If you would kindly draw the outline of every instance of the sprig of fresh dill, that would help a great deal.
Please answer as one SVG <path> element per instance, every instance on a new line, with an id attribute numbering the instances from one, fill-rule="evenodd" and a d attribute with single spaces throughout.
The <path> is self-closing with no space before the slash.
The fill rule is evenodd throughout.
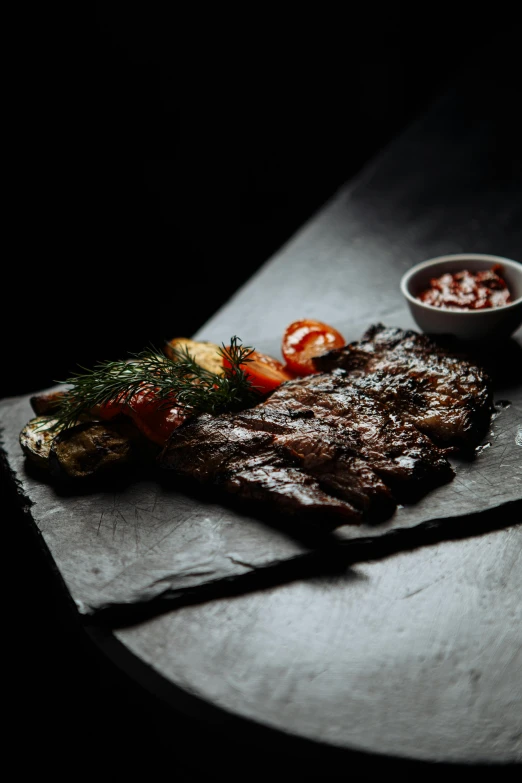
<path id="1" fill-rule="evenodd" d="M 62 397 L 56 414 L 58 430 L 73 426 L 95 408 L 112 402 L 129 403 L 136 394 L 150 391 L 166 408 L 175 406 L 185 410 L 189 414 L 204 412 L 213 414 L 245 408 L 259 401 L 260 395 L 242 367 L 250 361 L 254 349 L 242 345 L 240 339 L 233 336 L 228 347 L 223 344 L 219 351 L 229 361 L 231 367 L 224 367 L 223 375 L 215 374 L 198 364 L 187 348 L 171 348 L 171 358 L 152 347 L 137 353 L 129 353 L 129 359 L 99 362 L 91 369 L 80 367 L 81 372 L 74 374 L 64 381 L 56 381 L 70 386 Z"/>

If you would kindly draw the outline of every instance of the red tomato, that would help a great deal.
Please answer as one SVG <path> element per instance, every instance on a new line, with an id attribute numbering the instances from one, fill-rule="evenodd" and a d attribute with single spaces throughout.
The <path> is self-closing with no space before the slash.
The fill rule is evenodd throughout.
<path id="1" fill-rule="evenodd" d="M 288 370 L 300 376 L 312 374 L 316 371 L 311 359 L 334 349 L 343 347 L 346 343 L 344 337 L 333 327 L 323 322 L 311 319 L 301 319 L 292 323 L 286 328 L 282 340 L 282 352 Z"/>
<path id="2" fill-rule="evenodd" d="M 126 404 L 117 400 L 113 400 L 102 405 L 96 405 L 90 412 L 103 420 L 109 420 L 120 414 L 126 412 Z"/>
<path id="3" fill-rule="evenodd" d="M 134 396 L 130 401 L 128 414 L 145 436 L 159 445 L 165 445 L 170 435 L 187 417 L 187 413 L 182 409 L 164 400 L 158 400 L 152 392 L 144 392 Z"/>
<path id="4" fill-rule="evenodd" d="M 120 414 L 130 417 L 145 436 L 154 442 L 161 446 L 165 445 L 170 435 L 187 417 L 187 413 L 175 405 L 175 400 L 170 404 L 165 400 L 159 400 L 151 390 L 145 390 L 132 396 L 127 403 L 115 400 L 97 408 L 96 413 L 101 419 L 110 419 Z"/>
<path id="5" fill-rule="evenodd" d="M 240 365 L 254 387 L 262 394 L 267 394 L 279 386 L 285 381 L 292 380 L 295 376 L 279 360 L 255 350 L 250 354 L 248 362 Z M 230 361 L 223 355 L 223 366 L 229 370 L 231 367 Z"/>

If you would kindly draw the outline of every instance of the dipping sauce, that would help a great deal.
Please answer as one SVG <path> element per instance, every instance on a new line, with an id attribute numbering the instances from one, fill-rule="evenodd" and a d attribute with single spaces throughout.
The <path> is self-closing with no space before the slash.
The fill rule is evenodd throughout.
<path id="1" fill-rule="evenodd" d="M 502 267 L 499 263 L 491 267 L 491 269 L 474 272 L 464 270 L 453 273 L 446 273 L 439 277 L 431 279 L 429 287 L 416 297 L 424 303 L 433 306 L 448 309 L 471 310 L 479 310 L 507 305 L 512 301 L 510 292 L 505 281 L 501 276 Z"/>

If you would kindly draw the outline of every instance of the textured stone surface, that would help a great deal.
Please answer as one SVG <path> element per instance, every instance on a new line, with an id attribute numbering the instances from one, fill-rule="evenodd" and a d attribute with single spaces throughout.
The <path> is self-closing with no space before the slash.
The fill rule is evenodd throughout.
<path id="1" fill-rule="evenodd" d="M 483 450 L 472 463 L 454 460 L 455 478 L 409 506 L 399 507 L 391 519 L 380 526 L 343 526 L 324 540 L 304 523 L 293 523 L 286 530 L 254 516 L 245 516 L 221 503 L 206 501 L 174 490 L 153 479 L 134 482 L 117 491 L 108 483 L 105 490 L 67 496 L 27 472 L 17 436 L 32 413 L 27 397 L 0 402 L 3 447 L 22 494 L 30 504 L 31 517 L 39 529 L 80 611 L 88 613 L 105 605 L 146 601 L 161 595 L 178 598 L 186 590 L 221 579 L 244 575 L 255 569 L 266 568 L 291 558 L 299 558 L 321 545 L 359 541 L 346 558 L 357 560 L 422 543 L 417 526 L 429 524 L 431 535 L 438 526 L 440 538 L 476 533 L 477 521 L 467 516 L 499 508 L 507 525 L 514 520 L 512 502 L 522 502 L 522 448 L 517 443 L 522 416 L 522 385 L 504 386 L 496 389 L 495 400 L 509 401 L 509 407 L 498 407 Z M 356 339 L 366 327 L 343 326 L 343 334 Z M 390 323 L 407 322 L 407 315 L 398 311 Z M 483 524 L 498 524 L 485 515 Z"/>
<path id="2" fill-rule="evenodd" d="M 81 613 L 108 601 L 148 600 L 168 589 L 175 611 L 163 613 L 98 637 L 101 648 L 139 681 L 179 708 L 191 700 L 203 714 L 213 709 L 250 727 L 272 727 L 283 737 L 298 737 L 345 751 L 347 763 L 359 753 L 384 762 L 379 780 L 389 770 L 386 759 L 475 764 L 508 764 L 522 761 L 522 604 L 520 600 L 522 535 L 521 490 L 522 438 L 520 332 L 500 360 L 496 399 L 510 401 L 494 420 L 487 446 L 473 464 L 457 466 L 457 478 L 409 509 L 400 509 L 383 534 L 349 540 L 333 575 L 320 574 L 327 558 L 310 559 L 311 534 L 279 529 L 188 496 L 174 495 L 153 481 L 139 482 L 122 491 L 66 499 L 26 475 L 16 438 L 29 413 L 28 399 L 4 400 L 1 405 L 2 439 L 12 475 Z M 522 179 L 504 135 L 512 104 L 494 82 L 461 83 L 397 141 L 357 181 L 344 189 L 236 294 L 195 337 L 220 342 L 235 334 L 264 351 L 275 352 L 283 329 L 294 318 L 315 317 L 330 322 L 351 339 L 376 320 L 403 327 L 412 326 L 397 289 L 402 274 L 415 262 L 447 252 L 487 252 L 519 259 L 522 246 Z M 174 600 L 217 578 L 236 576 L 245 594 L 222 599 L 216 581 L 199 606 L 180 606 Z M 278 561 L 283 562 L 271 586 L 251 578 Z M 292 570 L 304 558 L 310 569 Z M 108 622 L 130 618 L 108 614 Z"/>

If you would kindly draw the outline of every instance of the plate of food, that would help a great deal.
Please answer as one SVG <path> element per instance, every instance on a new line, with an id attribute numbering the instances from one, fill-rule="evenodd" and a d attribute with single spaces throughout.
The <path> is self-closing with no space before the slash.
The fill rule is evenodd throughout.
<path id="1" fill-rule="evenodd" d="M 257 572 L 280 573 L 281 564 L 313 564 L 318 556 L 349 562 L 414 546 L 424 537 L 469 535 L 489 524 L 488 512 L 502 507 L 506 524 L 519 513 L 522 500 L 517 422 L 522 419 L 522 389 L 499 373 L 499 348 L 478 358 L 475 351 L 452 340 L 378 322 L 365 327 L 333 325 L 317 319 L 304 318 L 291 321 L 277 340 L 265 340 L 259 349 L 244 345 L 236 335 L 220 343 L 181 337 L 167 339 L 163 346 L 84 369 L 50 390 L 2 402 L 4 458 L 15 474 L 26 505 L 41 532 L 80 611 L 89 615 L 127 613 L 173 599 Z"/>
<path id="2" fill-rule="evenodd" d="M 120 372 L 114 398 L 92 399 L 76 410 L 78 380 L 0 402 L 1 459 L 27 523 L 33 526 L 79 611 L 81 622 L 107 655 L 147 689 L 182 711 L 205 716 L 240 744 L 239 727 L 274 730 L 284 747 L 292 737 L 341 755 L 345 770 L 362 758 L 366 778 L 379 765 L 378 780 L 395 770 L 446 771 L 446 765 L 498 767 L 521 760 L 520 705 L 520 567 L 522 504 L 522 334 L 461 342 L 417 322 L 400 289 L 400 280 L 420 262 L 470 249 L 516 258 L 522 244 L 519 185 L 508 157 L 497 167 L 500 136 L 489 120 L 498 116 L 498 89 L 486 79 L 476 94 L 458 85 L 337 194 L 237 291 L 190 340 L 170 334 L 148 357 L 115 356 L 112 369 Z M 174 337 L 201 367 L 200 343 L 213 354 L 209 377 L 193 366 L 200 387 L 187 389 L 207 406 L 218 391 L 238 390 L 249 368 L 246 354 L 229 355 L 227 369 L 220 351 L 232 345 L 266 354 L 265 375 L 283 374 L 275 388 L 229 408 L 187 413 L 195 398 L 172 399 L 168 382 L 157 401 L 141 385 L 148 361 L 155 388 Z M 287 326 L 310 318 L 330 326 L 342 336 L 342 344 L 322 345 L 308 374 L 289 369 L 281 347 Z M 106 366 L 86 370 L 86 387 L 107 389 Z M 416 300 L 417 311 L 448 323 L 450 311 Z M 457 314 L 459 323 L 481 323 L 491 319 L 474 312 Z M 515 290 L 514 301 L 496 310 L 493 321 L 517 310 Z M 52 396 L 70 391 L 66 406 L 52 409 Z M 59 425 L 43 444 L 45 428 L 54 417 Z M 47 417 L 36 429 L 32 446 L 30 421 Z M 27 453 L 42 438 L 33 462 Z M 467 271 L 469 259 L 450 276 Z M 170 432 L 158 427 L 160 413 Z"/>

